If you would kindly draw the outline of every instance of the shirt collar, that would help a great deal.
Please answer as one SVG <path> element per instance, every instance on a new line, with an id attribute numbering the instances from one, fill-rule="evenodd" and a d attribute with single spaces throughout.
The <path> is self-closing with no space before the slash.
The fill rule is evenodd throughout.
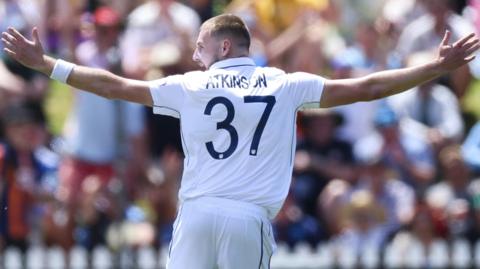
<path id="1" fill-rule="evenodd" d="M 238 58 L 231 58 L 219 61 L 215 63 L 210 66 L 209 70 L 224 69 L 233 67 L 246 66 L 256 66 L 254 61 L 251 58 L 247 57 L 240 57 Z"/>

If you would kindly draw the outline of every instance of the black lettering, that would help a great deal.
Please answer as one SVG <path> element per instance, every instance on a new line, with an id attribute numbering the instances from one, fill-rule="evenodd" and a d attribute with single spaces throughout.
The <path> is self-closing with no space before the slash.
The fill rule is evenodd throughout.
<path id="1" fill-rule="evenodd" d="M 216 84 L 215 88 L 219 88 L 220 86 L 220 84 L 221 74 L 218 74 L 214 76 L 215 80 L 216 80 Z"/>
<path id="2" fill-rule="evenodd" d="M 243 76 L 242 75 L 240 79 L 241 87 L 241 88 L 246 89 L 248 88 L 249 84 L 247 77 Z"/>
<path id="3" fill-rule="evenodd" d="M 230 75 L 223 75 L 221 76 L 222 88 L 225 88 L 225 84 L 226 86 L 226 87 L 230 88 L 231 86 L 228 80 L 229 76 Z"/>
<path id="4" fill-rule="evenodd" d="M 206 85 L 206 89 L 209 89 L 210 87 L 214 88 L 215 87 L 213 81 L 212 82 L 213 78 L 211 77 L 209 77 L 209 78 Z"/>
<path id="5" fill-rule="evenodd" d="M 267 82 L 265 74 L 263 74 L 257 78 L 256 87 L 262 87 L 266 88 L 267 86 Z"/>
<path id="6" fill-rule="evenodd" d="M 241 88 L 241 86 L 240 82 L 241 82 L 239 77 L 235 76 L 232 76 L 232 83 L 233 87 L 240 88 Z"/>

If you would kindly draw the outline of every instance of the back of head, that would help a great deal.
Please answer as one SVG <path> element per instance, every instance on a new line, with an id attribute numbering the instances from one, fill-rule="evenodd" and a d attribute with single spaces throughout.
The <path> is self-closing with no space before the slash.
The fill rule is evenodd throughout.
<path id="1" fill-rule="evenodd" d="M 202 26 L 202 30 L 208 31 L 212 37 L 221 38 L 231 38 L 237 47 L 246 49 L 248 52 L 251 40 L 249 31 L 246 25 L 243 20 L 239 17 L 232 14 L 224 14 L 212 18 L 204 22 Z"/>

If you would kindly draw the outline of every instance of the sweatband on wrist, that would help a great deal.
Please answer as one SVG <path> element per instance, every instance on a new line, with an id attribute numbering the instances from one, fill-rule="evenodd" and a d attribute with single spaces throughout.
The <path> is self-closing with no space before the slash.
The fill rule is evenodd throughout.
<path id="1" fill-rule="evenodd" d="M 53 79 L 61 82 L 66 83 L 69 76 L 71 72 L 75 66 L 75 64 L 65 61 L 61 59 L 57 59 L 55 63 L 53 70 L 50 76 Z"/>

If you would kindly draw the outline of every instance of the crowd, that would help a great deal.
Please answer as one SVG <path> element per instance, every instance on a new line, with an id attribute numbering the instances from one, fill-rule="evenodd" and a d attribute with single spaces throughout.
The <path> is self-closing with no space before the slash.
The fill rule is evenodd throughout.
<path id="1" fill-rule="evenodd" d="M 480 59 L 446 76 L 396 96 L 374 102 L 354 104 L 333 109 L 302 109 L 298 116 L 298 142 L 291 188 L 284 206 L 274 222 L 275 237 L 293 247 L 301 241 L 314 247 L 328 240 L 340 248 L 346 244 L 358 250 L 367 244 L 378 249 L 390 242 L 406 247 L 417 242 L 427 246 L 439 237 L 448 240 L 464 238 L 475 244 L 480 238 L 480 115 L 464 105 L 466 99 L 479 97 Z M 68 88 L 23 67 L 0 52 L 0 111 L 1 125 L 0 166 L 0 247 L 14 246 L 24 250 L 33 244 L 57 245 L 67 250 L 76 245 L 91 249 L 98 245 L 105 245 L 114 250 L 124 246 L 163 245 L 169 242 L 176 211 L 177 193 L 181 180 L 183 152 L 178 120 L 170 117 L 153 115 L 150 108 L 124 102 L 104 99 L 85 92 L 73 90 L 71 95 L 58 93 L 70 92 Z M 107 69 L 115 73 L 137 79 L 151 80 L 196 69 L 191 57 L 200 23 L 213 15 L 224 12 L 237 14 L 245 20 L 252 34 L 251 56 L 258 65 L 271 65 L 290 71 L 304 71 L 338 79 L 349 78 L 380 70 L 415 65 L 432 59 L 446 29 L 451 31 L 453 40 L 480 29 L 480 1 L 424 0 L 381 0 L 369 1 L 347 0 L 223 0 L 150 0 L 142 1 L 82 0 L 72 1 L 50 0 L 2 0 L 0 4 L 0 32 L 12 25 L 29 37 L 33 26 L 38 26 L 47 53 L 79 64 Z"/>

